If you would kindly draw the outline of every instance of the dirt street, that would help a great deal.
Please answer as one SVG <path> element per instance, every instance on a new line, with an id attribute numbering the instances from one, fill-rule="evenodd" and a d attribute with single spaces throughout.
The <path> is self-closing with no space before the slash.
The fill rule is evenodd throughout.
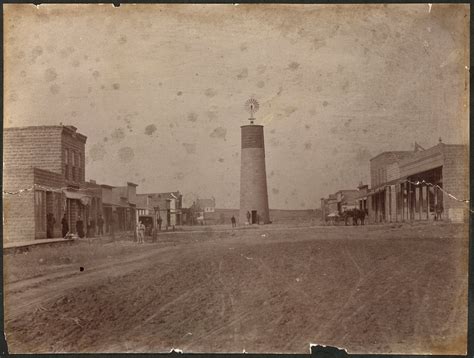
<path id="1" fill-rule="evenodd" d="M 187 352 L 278 352 L 308 353 L 310 342 L 346 348 L 351 353 L 437 353 L 464 354 L 466 347 L 467 313 L 467 235 L 459 225 L 429 225 L 401 226 L 331 227 L 299 227 L 291 228 L 267 226 L 252 230 L 214 230 L 210 228 L 197 232 L 163 234 L 158 242 L 139 246 L 126 240 L 112 243 L 97 239 L 59 248 L 37 248 L 28 253 L 4 256 L 5 304 L 5 327 L 10 352 L 168 352 L 175 347 Z"/>

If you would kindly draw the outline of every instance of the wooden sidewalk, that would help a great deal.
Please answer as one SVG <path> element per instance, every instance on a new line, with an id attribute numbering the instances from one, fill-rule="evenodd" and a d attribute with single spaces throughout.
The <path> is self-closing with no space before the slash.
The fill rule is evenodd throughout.
<path id="1" fill-rule="evenodd" d="M 3 252 L 6 253 L 18 251 L 27 251 L 30 247 L 50 245 L 54 245 L 69 244 L 73 243 L 76 239 L 70 239 L 57 238 L 53 239 L 40 239 L 27 241 L 11 242 L 3 243 Z"/>

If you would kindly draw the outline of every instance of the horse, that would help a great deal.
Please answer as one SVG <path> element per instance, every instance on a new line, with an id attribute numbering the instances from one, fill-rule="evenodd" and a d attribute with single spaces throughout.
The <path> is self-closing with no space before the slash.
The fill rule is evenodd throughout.
<path id="1" fill-rule="evenodd" d="M 352 225 L 354 226 L 358 226 L 359 224 L 359 219 L 362 226 L 363 225 L 364 225 L 366 214 L 366 212 L 357 208 L 352 208 L 354 209 L 345 210 L 341 215 L 341 216 L 344 220 L 346 227 L 348 223 L 349 218 L 352 218 Z"/>

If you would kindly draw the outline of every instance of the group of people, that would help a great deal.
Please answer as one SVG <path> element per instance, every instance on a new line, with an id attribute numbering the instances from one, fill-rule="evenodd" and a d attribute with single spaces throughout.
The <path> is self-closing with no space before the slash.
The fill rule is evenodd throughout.
<path id="1" fill-rule="evenodd" d="M 47 237 L 49 238 L 54 236 L 54 226 L 56 221 L 53 214 L 49 213 L 47 217 Z M 65 213 L 61 221 L 62 231 L 62 237 L 65 238 L 69 237 L 71 235 L 68 218 Z M 86 235 L 84 224 L 81 215 L 79 215 L 76 224 L 76 231 L 79 238 L 84 238 Z M 103 215 L 99 215 L 97 222 L 98 234 L 100 236 L 104 234 L 104 224 L 105 222 L 102 216 Z M 96 224 L 94 220 L 91 220 L 87 227 L 87 236 L 91 236 L 95 236 L 95 230 Z"/>

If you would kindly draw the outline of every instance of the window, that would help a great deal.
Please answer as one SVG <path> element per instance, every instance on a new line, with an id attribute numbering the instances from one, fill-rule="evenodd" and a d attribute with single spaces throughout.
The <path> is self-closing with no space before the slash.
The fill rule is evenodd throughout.
<path id="1" fill-rule="evenodd" d="M 72 153 L 71 152 L 72 176 L 72 180 L 75 181 L 77 180 L 76 175 L 76 153 L 75 151 L 71 151 Z"/>
<path id="2" fill-rule="evenodd" d="M 81 155 L 79 152 L 77 155 L 77 166 L 78 168 L 77 173 L 78 181 L 83 180 L 83 173 L 81 167 L 82 169 L 82 160 Z"/>
<path id="3" fill-rule="evenodd" d="M 65 165 L 64 174 L 66 179 L 69 179 L 69 164 L 68 166 L 69 160 L 69 153 L 68 149 L 65 149 L 64 152 L 64 161 Z"/>

